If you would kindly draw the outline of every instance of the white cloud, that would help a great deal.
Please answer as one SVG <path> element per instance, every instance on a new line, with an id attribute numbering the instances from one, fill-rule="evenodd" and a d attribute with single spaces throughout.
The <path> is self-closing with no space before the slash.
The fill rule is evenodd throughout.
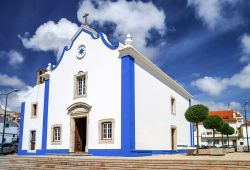
<path id="1" fill-rule="evenodd" d="M 233 8 L 242 0 L 234 1 L 236 0 L 188 0 L 188 1 L 187 5 L 194 8 L 194 9 L 198 19 L 199 18 L 211 29 L 231 29 L 236 28 L 234 27 L 243 23 L 242 19 L 238 11 Z M 230 10 L 226 9 L 231 6 Z"/>
<path id="2" fill-rule="evenodd" d="M 207 77 L 206 75 L 206 77 L 198 79 L 199 80 L 193 81 L 191 83 L 192 85 L 197 87 L 201 90 L 210 94 L 211 95 L 216 96 L 220 94 L 225 88 L 225 85 L 220 78 Z"/>
<path id="3" fill-rule="evenodd" d="M 146 3 L 139 1 L 134 1 L 128 2 L 124 0 L 120 0 L 116 2 L 106 1 L 95 1 L 95 6 L 90 0 L 86 0 L 81 2 L 78 9 L 77 14 L 78 19 L 80 22 L 84 22 L 82 16 L 86 12 L 91 13 L 88 19 L 91 23 L 95 21 L 99 23 L 102 26 L 107 21 L 115 23 L 117 25 L 115 29 L 115 36 L 120 40 L 124 40 L 127 33 L 131 33 L 133 37 L 134 42 L 134 46 L 141 52 L 152 58 L 156 55 L 160 47 L 164 45 L 164 41 L 159 43 L 158 47 L 151 47 L 147 46 L 147 41 L 151 38 L 149 32 L 152 28 L 159 32 L 160 36 L 164 34 L 166 30 L 166 27 L 164 22 L 166 17 L 164 11 L 159 9 L 151 2 Z M 39 26 L 32 37 L 28 32 L 23 36 L 17 35 L 21 40 L 23 44 L 26 48 L 31 49 L 38 51 L 52 51 L 59 57 L 60 52 L 78 30 L 79 26 L 64 18 L 62 18 L 57 24 L 53 21 L 49 21 Z"/>
<path id="4" fill-rule="evenodd" d="M 1 74 L 0 72 L 0 88 L 1 86 L 5 87 L 18 88 L 18 89 L 21 88 L 25 87 L 25 83 L 22 80 L 15 76 L 12 76 L 12 77 L 5 74 Z"/>
<path id="5" fill-rule="evenodd" d="M 206 92 L 211 95 L 214 96 L 220 95 L 222 91 L 230 86 L 234 86 L 243 89 L 250 89 L 250 64 L 249 64 L 243 68 L 240 73 L 234 74 L 232 77 L 228 78 L 209 77 L 204 77 L 191 82 L 191 85 L 195 86 L 201 90 L 202 91 Z"/>
<path id="6" fill-rule="evenodd" d="M 10 50 L 9 52 L 3 51 L 0 52 L 0 58 L 4 58 L 8 59 L 8 63 L 12 66 L 14 67 L 18 67 L 22 62 L 23 64 L 24 58 L 24 57 L 21 52 L 14 50 Z"/>
<path id="7" fill-rule="evenodd" d="M 221 20 L 221 5 L 219 0 L 188 0 L 188 5 L 194 7 L 198 17 L 202 19 L 210 28 L 214 28 L 217 23 Z"/>
<path id="8" fill-rule="evenodd" d="M 155 29 L 162 35 L 166 32 L 166 27 L 164 21 L 166 17 L 164 11 L 158 8 L 151 2 L 146 3 L 139 1 L 134 1 L 128 2 L 124 0 L 120 0 L 115 2 L 107 1 L 95 1 L 95 6 L 90 0 L 86 0 L 81 2 L 77 12 L 77 16 L 79 21 L 83 23 L 84 21 L 82 16 L 85 12 L 90 13 L 89 19 L 90 23 L 95 21 L 102 25 L 107 21 L 117 24 L 115 31 L 115 36 L 119 38 L 120 40 L 125 38 L 126 34 L 129 33 L 133 36 L 134 46 L 140 50 L 144 54 L 149 58 L 153 58 L 157 54 L 158 48 L 151 47 L 147 47 L 147 39 L 151 39 L 150 38 L 149 30 Z M 163 42 L 160 46 L 164 44 Z"/>
<path id="9" fill-rule="evenodd" d="M 29 37 L 29 33 L 26 33 L 24 37 L 23 37 L 19 35 L 18 36 L 21 40 L 24 46 L 24 47 L 38 51 L 53 51 L 58 58 L 60 54 L 60 53 L 64 47 L 74 35 L 77 31 L 79 27 L 74 23 L 64 18 L 61 18 L 57 24 L 53 21 L 49 21 L 43 24 L 38 27 L 35 33 L 32 37 Z"/>
<path id="10" fill-rule="evenodd" d="M 14 111 L 20 111 L 21 102 L 23 102 L 25 98 L 29 96 L 31 93 L 33 89 L 33 87 L 26 85 L 23 80 L 15 76 L 12 77 L 5 74 L 1 74 L 0 72 L 0 87 L 4 87 L 5 90 L 1 89 L 0 93 L 4 93 L 13 89 L 17 89 L 20 91 L 12 93 L 8 97 L 8 109 Z M 5 101 L 4 98 L 4 97 L 2 94 L 0 97 L 1 102 L 2 101 Z M 0 103 L 0 105 L 5 105 L 5 103 L 3 102 L 4 103 Z"/>
<path id="11" fill-rule="evenodd" d="M 226 104 L 221 102 L 207 101 L 192 100 L 192 105 L 198 104 L 202 104 L 208 107 L 210 111 L 217 110 L 222 110 L 231 109 L 239 111 L 241 110 L 241 104 L 237 102 L 230 102 Z"/>
<path id="12" fill-rule="evenodd" d="M 241 39 L 242 53 L 242 55 L 240 59 L 241 62 L 249 62 L 250 60 L 250 35 L 244 34 Z"/>
<path id="13" fill-rule="evenodd" d="M 8 110 L 20 112 L 21 101 L 22 103 L 25 99 L 26 98 L 32 93 L 33 89 L 33 87 L 25 85 L 22 89 L 19 89 L 19 91 L 11 94 L 8 97 L 8 104 L 7 106 Z M 2 109 L 5 104 L 4 102 L 2 103 L 0 103 L 2 105 Z M 4 98 L 2 95 L 2 100 L 3 102 Z"/>

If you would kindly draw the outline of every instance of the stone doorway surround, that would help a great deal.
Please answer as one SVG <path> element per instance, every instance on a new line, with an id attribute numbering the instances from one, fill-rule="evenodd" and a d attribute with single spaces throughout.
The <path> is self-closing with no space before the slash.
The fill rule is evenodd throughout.
<path id="1" fill-rule="evenodd" d="M 89 130 L 88 132 L 89 126 L 89 113 L 92 107 L 86 103 L 82 102 L 78 102 L 74 103 L 67 108 L 68 112 L 68 113 L 70 116 L 70 143 L 69 152 L 74 152 L 75 148 L 75 119 L 79 118 L 86 117 L 87 120 L 85 121 L 87 122 L 86 125 L 87 125 L 86 130 L 86 143 L 85 152 L 88 152 L 88 148 Z"/>
<path id="2" fill-rule="evenodd" d="M 171 150 L 177 150 L 177 127 L 173 125 L 172 124 L 170 129 L 172 130 L 170 130 L 171 138 Z"/>

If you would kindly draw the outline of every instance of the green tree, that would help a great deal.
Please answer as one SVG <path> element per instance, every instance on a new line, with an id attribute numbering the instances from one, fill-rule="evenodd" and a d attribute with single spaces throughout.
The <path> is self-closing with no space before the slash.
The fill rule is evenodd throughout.
<path id="1" fill-rule="evenodd" d="M 197 150 L 196 154 L 198 155 L 199 151 L 199 134 L 198 125 L 199 123 L 204 121 L 208 116 L 208 108 L 206 106 L 199 104 L 195 105 L 194 105 L 190 107 L 186 110 L 185 115 L 186 120 L 190 122 L 195 123 L 197 131 Z"/>
<path id="2" fill-rule="evenodd" d="M 224 122 L 225 121 L 223 121 L 220 126 L 217 130 L 221 133 L 222 137 L 222 145 L 224 148 L 224 140 L 223 135 L 226 135 L 229 128 L 229 124 Z"/>
<path id="3" fill-rule="evenodd" d="M 228 135 L 233 135 L 235 133 L 235 129 L 232 127 L 230 125 L 226 134 L 227 136 L 227 140 L 228 146 L 229 148 L 229 139 Z"/>
<path id="4" fill-rule="evenodd" d="M 213 131 L 213 146 L 215 146 L 215 130 L 220 128 L 221 125 L 223 121 L 222 120 L 219 116 L 215 115 L 211 115 L 213 116 L 208 116 L 207 119 L 206 118 L 203 122 L 203 126 L 207 129 L 212 129 Z"/>

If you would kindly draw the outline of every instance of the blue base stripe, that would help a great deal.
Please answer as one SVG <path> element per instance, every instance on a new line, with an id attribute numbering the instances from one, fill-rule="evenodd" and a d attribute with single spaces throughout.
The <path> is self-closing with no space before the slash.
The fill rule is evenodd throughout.
<path id="1" fill-rule="evenodd" d="M 69 153 L 69 149 L 49 149 L 44 152 L 43 150 L 36 150 L 36 152 L 29 152 L 26 150 L 19 150 L 18 155 L 39 155 L 54 154 L 67 154 Z"/>
<path id="2" fill-rule="evenodd" d="M 128 152 L 125 152 L 121 150 L 117 149 L 89 149 L 89 151 L 88 153 L 93 155 L 96 156 L 118 156 L 131 157 L 146 156 L 150 156 L 154 154 L 183 154 L 187 153 L 187 151 L 186 149 L 170 150 L 136 150 Z"/>

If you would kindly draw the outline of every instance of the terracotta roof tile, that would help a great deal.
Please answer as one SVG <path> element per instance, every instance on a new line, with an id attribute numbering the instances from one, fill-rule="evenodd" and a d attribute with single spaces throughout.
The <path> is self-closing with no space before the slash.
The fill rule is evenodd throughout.
<path id="1" fill-rule="evenodd" d="M 234 110 L 222 110 L 218 111 L 211 111 L 210 110 L 209 115 L 217 115 L 221 117 L 224 121 L 236 121 L 236 117 L 237 117 L 243 117 L 238 113 L 236 113 L 236 116 L 235 118 L 233 115 L 234 115 Z"/>

